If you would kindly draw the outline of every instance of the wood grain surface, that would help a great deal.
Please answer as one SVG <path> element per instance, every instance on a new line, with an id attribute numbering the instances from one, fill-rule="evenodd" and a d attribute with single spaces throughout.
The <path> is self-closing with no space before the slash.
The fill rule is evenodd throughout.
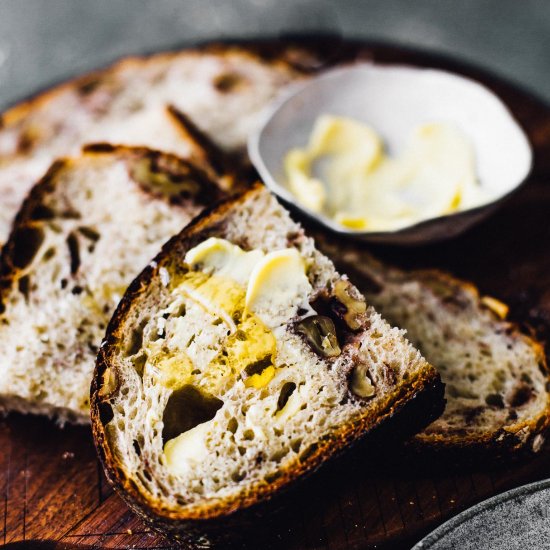
<path id="1" fill-rule="evenodd" d="M 537 457 L 508 465 L 487 464 L 455 470 L 443 464 L 413 462 L 409 456 L 394 449 L 390 457 L 361 448 L 330 465 L 290 500 L 279 516 L 264 519 L 274 549 L 327 549 L 407 548 L 447 518 L 481 500 L 515 486 L 550 476 L 550 448 L 545 448 Z M 287 58 L 311 70 L 343 60 L 359 58 L 446 68 L 476 78 L 498 93 L 526 129 L 535 149 L 535 165 L 529 182 L 501 211 L 463 236 L 448 242 L 413 250 L 372 248 L 377 254 L 399 265 L 445 268 L 480 285 L 482 291 L 509 302 L 513 319 L 532 327 L 546 341 L 550 327 L 550 109 L 535 98 L 489 74 L 445 58 L 388 46 L 358 44 L 326 38 L 287 49 Z M 171 544 L 147 528 L 124 504 L 107 484 L 96 459 L 90 429 L 83 427 L 59 428 L 44 419 L 12 415 L 0 422 L 0 489 L 4 502 L 0 509 L 1 541 L 9 548 L 171 548 Z M 259 47 L 267 56 L 279 46 L 273 43 Z"/>

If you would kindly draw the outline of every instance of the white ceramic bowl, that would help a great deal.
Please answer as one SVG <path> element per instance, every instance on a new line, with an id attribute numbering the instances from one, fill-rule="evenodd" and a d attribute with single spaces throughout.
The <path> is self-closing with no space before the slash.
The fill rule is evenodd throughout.
<path id="1" fill-rule="evenodd" d="M 291 87 L 269 108 L 259 129 L 250 136 L 248 147 L 250 158 L 267 186 L 285 201 L 339 234 L 373 242 L 412 245 L 446 239 L 457 235 L 489 215 L 526 180 L 532 165 L 532 149 L 524 132 L 500 99 L 487 88 L 472 80 L 444 71 L 404 66 L 361 63 L 330 70 L 316 77 Z M 403 150 L 412 130 L 420 124 L 431 122 L 448 122 L 458 127 L 468 138 L 475 150 L 477 175 L 481 186 L 493 196 L 493 201 L 482 206 L 427 220 L 397 231 L 377 232 L 359 232 L 346 229 L 327 217 L 313 212 L 299 205 L 285 185 L 283 158 L 289 149 L 306 145 L 317 116 L 324 113 L 353 118 L 374 128 L 382 137 L 390 154 Z"/>

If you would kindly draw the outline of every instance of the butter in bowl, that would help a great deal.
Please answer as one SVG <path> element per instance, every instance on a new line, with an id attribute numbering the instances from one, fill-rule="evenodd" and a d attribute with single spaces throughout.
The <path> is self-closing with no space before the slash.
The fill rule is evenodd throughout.
<path id="1" fill-rule="evenodd" d="M 487 216 L 527 179 L 532 163 L 532 151 L 524 132 L 498 97 L 478 83 L 448 72 L 404 66 L 381 66 L 363 63 L 330 70 L 289 90 L 269 109 L 261 128 L 249 139 L 249 155 L 264 181 L 280 197 L 337 233 L 374 242 L 408 245 L 422 244 L 456 236 Z"/>

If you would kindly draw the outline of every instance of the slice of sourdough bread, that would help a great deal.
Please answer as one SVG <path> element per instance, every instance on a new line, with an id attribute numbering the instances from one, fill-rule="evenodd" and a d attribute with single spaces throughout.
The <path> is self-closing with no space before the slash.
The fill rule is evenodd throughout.
<path id="1" fill-rule="evenodd" d="M 256 123 L 259 113 L 285 83 L 294 77 L 295 73 L 287 63 L 262 59 L 247 49 L 228 45 L 122 60 L 111 67 L 68 82 L 11 109 L 0 116 L 0 194 L 3 198 L 0 213 L 0 244 L 6 240 L 13 217 L 30 188 L 45 172 L 54 159 L 78 154 L 83 143 L 105 142 L 146 146 L 184 156 L 202 154 L 174 122 L 178 110 L 183 111 L 225 150 L 241 150 L 249 133 Z"/>
<path id="2" fill-rule="evenodd" d="M 390 327 L 335 268 L 263 186 L 259 185 L 201 216 L 170 241 L 127 290 L 112 319 L 99 352 L 92 387 L 92 421 L 95 440 L 107 474 L 129 504 L 157 528 L 204 549 L 229 533 L 224 521 L 272 495 L 394 416 L 420 426 L 437 416 L 442 408 L 442 387 L 435 369 L 404 339 L 401 331 Z M 247 276 L 242 275 L 249 261 L 262 259 Z M 201 263 L 205 249 L 211 251 L 211 262 Z M 406 404 L 417 409 L 402 415 Z M 230 296 L 240 296 L 243 302 L 231 302 Z"/>
<path id="3" fill-rule="evenodd" d="M 80 156 L 57 161 L 39 183 L 33 187 L 20 212 L 2 254 L 0 301 L 0 406 L 5 409 L 56 416 L 60 421 L 89 422 L 89 387 L 97 350 L 112 312 L 132 278 L 156 253 L 163 242 L 187 223 L 207 205 L 221 197 L 221 191 L 202 171 L 177 157 L 145 149 L 100 145 L 90 148 Z"/>
<path id="4" fill-rule="evenodd" d="M 508 307 L 491 297 L 481 296 L 474 286 L 442 272 L 431 270 L 404 271 L 385 265 L 357 246 L 344 246 L 320 234 L 317 242 L 321 249 L 334 257 L 339 268 L 346 270 L 370 303 L 391 323 L 407 331 L 407 337 L 439 371 L 446 386 L 446 407 L 442 416 L 413 438 L 412 444 L 424 449 L 466 451 L 470 454 L 482 451 L 499 454 L 522 450 L 541 450 L 550 420 L 549 374 L 543 347 L 514 324 L 506 321 Z"/>
<path id="5" fill-rule="evenodd" d="M 446 387 L 447 406 L 444 414 L 423 432 L 415 436 L 412 443 L 421 448 L 456 451 L 468 449 L 472 455 L 481 451 L 499 454 L 522 450 L 541 450 L 550 421 L 549 373 L 542 345 L 518 326 L 505 320 L 507 307 L 494 299 L 480 295 L 476 287 L 437 270 L 403 271 L 380 262 L 357 243 L 344 242 L 312 226 L 308 230 L 321 250 L 327 254 L 343 272 L 348 273 L 369 302 L 392 324 L 407 331 L 407 337 L 440 372 Z M 216 146 L 204 135 L 193 137 L 203 144 L 204 150 L 210 150 Z M 209 156 L 200 158 L 201 166 L 207 166 Z M 177 120 L 185 131 L 186 122 L 184 118 Z M 217 171 L 223 173 L 229 169 L 220 164 Z"/>

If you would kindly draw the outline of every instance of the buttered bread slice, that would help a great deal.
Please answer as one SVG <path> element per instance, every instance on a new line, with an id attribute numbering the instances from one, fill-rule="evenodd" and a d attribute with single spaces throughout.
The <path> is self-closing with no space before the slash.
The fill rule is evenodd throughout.
<path id="1" fill-rule="evenodd" d="M 207 547 L 228 537 L 227 522 L 254 520 L 243 511 L 265 499 L 387 421 L 405 419 L 417 429 L 442 412 L 442 388 L 437 373 L 403 337 L 401 331 L 390 327 L 364 300 L 347 278 L 338 274 L 329 260 L 315 249 L 313 243 L 263 186 L 259 185 L 203 215 L 166 244 L 159 255 L 130 286 L 111 321 L 99 353 L 92 389 L 92 421 L 96 443 L 107 473 L 127 502 L 157 527 L 184 542 Z"/>
<path id="2" fill-rule="evenodd" d="M 222 194 L 216 184 L 192 164 L 170 155 L 139 148 L 114 147 L 104 145 L 90 148 L 80 156 L 56 162 L 42 181 L 34 187 L 19 213 L 13 230 L 3 251 L 0 326 L 0 406 L 5 409 L 56 416 L 61 421 L 89 422 L 89 388 L 97 351 L 112 312 L 135 274 L 155 255 L 162 243 Z"/>

